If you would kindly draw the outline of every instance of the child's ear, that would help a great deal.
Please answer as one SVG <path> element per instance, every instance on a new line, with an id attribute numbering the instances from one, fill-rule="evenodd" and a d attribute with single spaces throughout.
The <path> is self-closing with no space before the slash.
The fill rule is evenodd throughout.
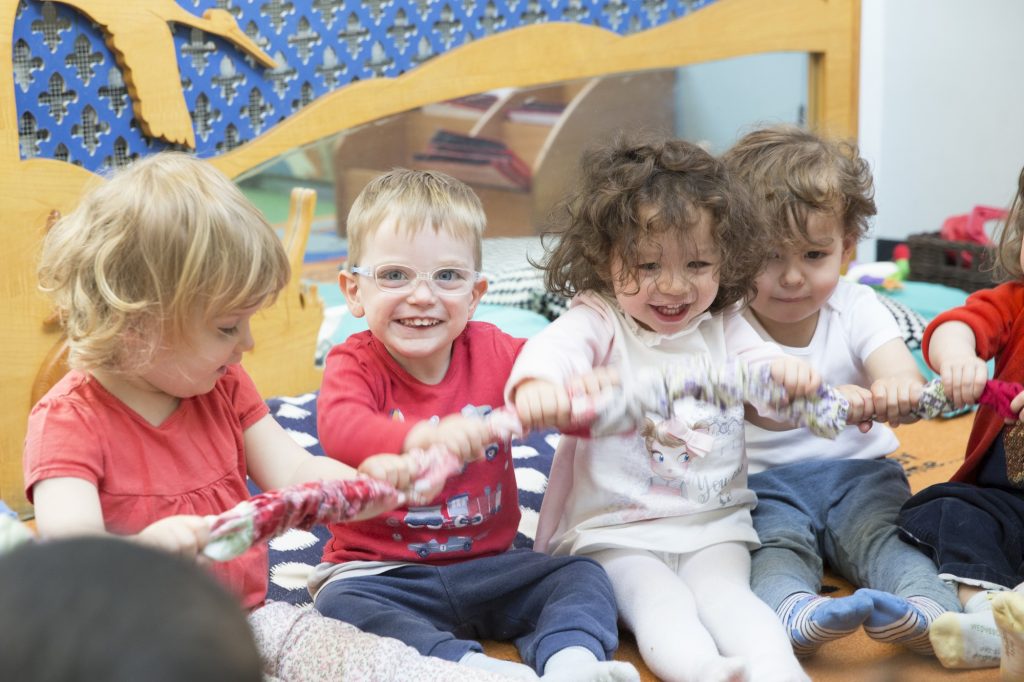
<path id="1" fill-rule="evenodd" d="M 348 308 L 354 317 L 363 317 L 365 314 L 365 309 L 361 301 L 361 295 L 358 276 L 346 270 L 341 270 L 339 273 L 339 286 L 345 297 Z"/>
<path id="2" fill-rule="evenodd" d="M 488 281 L 484 278 L 474 284 L 471 301 L 469 305 L 469 316 L 471 319 L 482 297 L 488 288 Z"/>
<path id="3" fill-rule="evenodd" d="M 852 237 L 848 236 L 843 238 L 842 265 L 844 269 L 853 259 L 855 255 L 857 241 Z"/>

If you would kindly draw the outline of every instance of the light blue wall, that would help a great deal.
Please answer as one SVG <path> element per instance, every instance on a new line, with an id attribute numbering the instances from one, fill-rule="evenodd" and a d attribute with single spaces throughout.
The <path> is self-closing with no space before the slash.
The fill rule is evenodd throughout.
<path id="1" fill-rule="evenodd" d="M 677 89 L 677 134 L 691 141 L 707 143 L 708 149 L 714 153 L 722 153 L 741 135 L 759 124 L 784 123 L 803 123 L 807 105 L 808 75 L 808 59 L 805 53 L 773 53 L 712 62 L 680 68 Z"/>
<path id="2" fill-rule="evenodd" d="M 862 153 L 873 166 L 879 214 L 875 220 L 875 236 L 899 241 L 914 233 L 938 230 L 946 216 L 968 213 L 975 204 L 1007 206 L 1016 190 L 1017 176 L 1024 162 L 1024 88 L 1020 87 L 1024 66 L 1024 3 L 1019 0 L 862 0 L 859 139 Z"/>

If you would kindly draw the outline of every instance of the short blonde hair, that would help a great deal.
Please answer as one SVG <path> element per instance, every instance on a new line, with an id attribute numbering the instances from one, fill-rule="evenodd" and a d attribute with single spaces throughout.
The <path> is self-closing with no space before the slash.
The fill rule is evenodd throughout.
<path id="1" fill-rule="evenodd" d="M 436 233 L 443 231 L 455 237 L 472 240 L 476 268 L 480 269 L 482 260 L 482 238 L 486 223 L 485 213 L 478 197 L 468 185 L 446 174 L 436 171 L 395 168 L 371 181 L 360 193 L 352 205 L 347 219 L 348 267 L 359 265 L 366 243 L 385 220 L 393 220 L 399 233 L 413 234 L 426 225 Z"/>
<path id="2" fill-rule="evenodd" d="M 205 162 L 180 152 L 159 152 L 139 161 L 89 191 L 73 211 L 58 221 L 44 239 L 38 274 L 41 289 L 53 298 L 68 337 L 71 367 L 129 372 L 147 364 L 159 343 L 188 342 L 187 330 L 199 314 L 204 321 L 223 313 L 272 302 L 291 276 L 288 260 L 279 236 L 260 213 L 227 177 Z"/>
<path id="3" fill-rule="evenodd" d="M 856 243 L 867 233 L 869 218 L 876 213 L 871 169 L 853 142 L 826 138 L 792 125 L 777 125 L 753 131 L 742 137 L 723 157 L 732 174 L 751 193 L 755 208 L 762 213 L 763 223 L 769 230 L 768 238 L 772 244 L 792 243 L 797 240 L 809 240 L 807 221 L 811 212 L 835 212 L 842 224 L 844 238 Z"/>

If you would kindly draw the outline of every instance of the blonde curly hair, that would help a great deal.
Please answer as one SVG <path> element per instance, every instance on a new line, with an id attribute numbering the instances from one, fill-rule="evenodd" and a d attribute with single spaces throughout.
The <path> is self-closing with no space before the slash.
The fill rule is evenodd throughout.
<path id="1" fill-rule="evenodd" d="M 281 240 L 269 223 L 228 178 L 206 162 L 180 152 L 160 152 L 139 161 L 92 188 L 73 211 L 59 220 L 44 238 L 38 270 L 40 289 L 52 297 L 69 340 L 69 364 L 74 368 L 129 372 L 146 365 L 160 344 L 187 343 L 189 325 L 232 311 L 271 303 L 289 279 L 290 267 Z"/>

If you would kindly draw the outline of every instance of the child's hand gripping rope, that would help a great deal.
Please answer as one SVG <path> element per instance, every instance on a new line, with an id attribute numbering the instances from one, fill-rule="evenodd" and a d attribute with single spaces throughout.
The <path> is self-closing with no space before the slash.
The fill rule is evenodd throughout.
<path id="1" fill-rule="evenodd" d="M 846 425 L 848 406 L 846 399 L 835 389 L 823 384 L 813 397 L 795 399 L 787 402 L 785 390 L 772 379 L 769 366 L 764 364 L 752 369 L 742 361 L 731 359 L 717 367 L 705 358 L 690 358 L 639 376 L 630 386 L 605 389 L 599 396 L 573 395 L 571 409 L 573 422 L 580 427 L 589 427 L 592 435 L 615 433 L 633 429 L 646 412 L 671 417 L 673 401 L 689 396 L 724 408 L 745 402 L 772 407 L 778 415 L 823 437 L 834 439 Z M 1016 421 L 1020 415 L 1011 408 L 1011 401 L 1024 390 L 1023 385 L 990 379 L 977 402 L 994 408 L 1001 417 Z M 934 379 L 922 388 L 920 402 L 912 414 L 923 419 L 933 419 L 953 410 L 953 400 L 945 395 L 941 379 Z"/>
<path id="2" fill-rule="evenodd" d="M 382 511 L 403 504 L 407 495 L 385 482 L 365 476 L 359 476 L 354 479 L 310 482 L 256 495 L 225 512 L 208 518 L 211 528 L 210 539 L 202 554 L 219 562 L 235 558 L 257 543 L 266 541 L 292 528 L 308 529 L 315 525 L 350 521 L 376 508 Z M 410 495 L 418 489 L 437 489 L 444 480 L 461 469 L 462 464 L 458 457 L 443 448 L 412 451 L 407 456 L 416 460 L 418 471 Z"/>
<path id="3" fill-rule="evenodd" d="M 1020 415 L 1010 407 L 1014 398 L 1024 391 L 1024 386 L 1016 383 L 990 379 L 986 383 L 981 395 L 978 400 L 978 404 L 992 407 L 1003 419 L 1017 421 Z M 954 409 L 953 399 L 946 395 L 942 381 L 937 378 L 927 383 L 922 389 L 922 393 L 918 408 L 914 411 L 915 415 L 925 419 L 935 418 Z"/>
<path id="4" fill-rule="evenodd" d="M 202 554 L 220 562 L 239 556 L 256 543 L 266 541 L 292 528 L 308 529 L 315 525 L 351 521 L 363 515 L 370 516 L 410 501 L 417 503 L 429 501 L 421 498 L 424 491 L 438 491 L 447 478 L 461 471 L 463 463 L 457 455 L 442 447 L 411 451 L 405 456 L 414 459 L 416 475 L 409 490 L 403 493 L 390 484 L 367 476 L 346 480 L 310 482 L 256 495 L 225 512 L 208 518 L 211 528 L 210 539 Z M 509 410 L 498 410 L 485 417 L 493 440 L 506 443 L 523 432 L 518 418 Z"/>
<path id="5" fill-rule="evenodd" d="M 845 426 L 848 407 L 847 400 L 833 388 L 823 384 L 812 397 L 787 400 L 785 389 L 772 378 L 770 366 L 766 363 L 753 368 L 738 359 L 731 359 L 716 367 L 708 358 L 685 359 L 642 374 L 626 386 L 606 389 L 597 397 L 573 395 L 571 408 L 574 423 L 589 428 L 591 435 L 618 433 L 636 428 L 645 415 L 653 413 L 667 418 L 672 416 L 673 404 L 680 398 L 691 397 L 723 408 L 748 402 L 757 406 L 770 406 L 780 417 L 801 426 L 807 426 L 812 433 L 833 440 Z"/>
<path id="6" fill-rule="evenodd" d="M 408 494 L 387 483 L 364 475 L 350 480 L 311 482 L 260 494 L 209 520 L 211 528 L 210 540 L 202 553 L 209 558 L 224 561 L 238 556 L 256 543 L 266 541 L 292 528 L 307 529 L 315 525 L 353 520 L 375 508 L 383 510 L 405 503 L 407 497 L 417 502 L 417 491 L 436 490 L 447 477 L 461 470 L 463 464 L 459 457 L 444 448 L 411 451 L 407 456 L 415 459 L 417 473 Z M 645 375 L 628 390 L 606 389 L 598 400 L 574 398 L 572 422 L 589 427 L 594 435 L 632 429 L 645 413 L 670 414 L 672 401 L 688 395 L 723 407 L 747 401 L 776 405 L 779 413 L 809 427 L 817 434 L 833 437 L 841 430 L 845 416 L 845 401 L 830 389 L 823 387 L 816 398 L 784 403 L 785 391 L 772 380 L 767 366 L 752 374 L 742 362 L 730 362 L 717 369 L 705 361 L 687 361 L 666 367 L 662 372 Z M 522 424 L 512 408 L 502 408 L 485 415 L 492 440 L 506 443 L 523 433 Z"/>

